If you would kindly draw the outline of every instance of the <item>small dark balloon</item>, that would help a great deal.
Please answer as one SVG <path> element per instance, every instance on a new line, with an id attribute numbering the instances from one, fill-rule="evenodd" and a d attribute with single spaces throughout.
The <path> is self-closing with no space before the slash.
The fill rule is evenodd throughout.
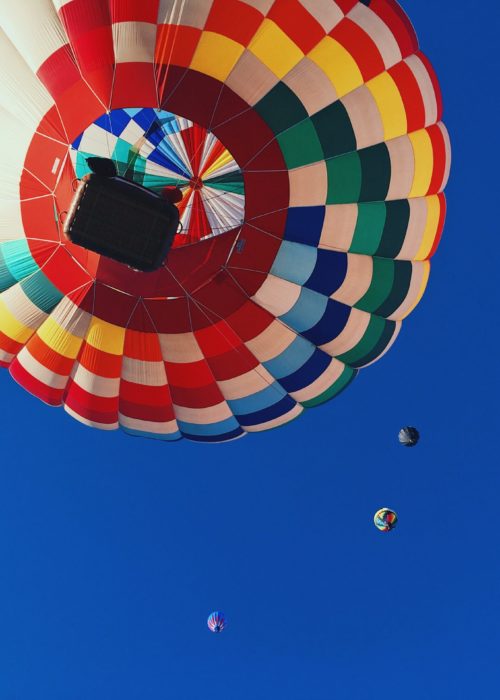
<path id="1" fill-rule="evenodd" d="M 419 432 L 416 428 L 411 426 L 408 426 L 401 429 L 398 436 L 400 442 L 403 446 L 408 447 L 413 447 L 419 442 L 420 436 Z"/>

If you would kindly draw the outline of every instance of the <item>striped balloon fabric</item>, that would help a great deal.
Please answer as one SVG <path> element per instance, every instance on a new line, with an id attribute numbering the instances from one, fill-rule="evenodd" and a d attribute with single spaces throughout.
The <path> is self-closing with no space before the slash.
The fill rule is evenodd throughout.
<path id="1" fill-rule="evenodd" d="M 210 614 L 208 618 L 207 623 L 209 630 L 214 633 L 219 633 L 223 631 L 227 623 L 224 614 L 224 613 L 217 611 Z"/>
<path id="2" fill-rule="evenodd" d="M 62 405 L 75 419 L 94 427 L 167 440 L 223 441 L 282 425 L 341 392 L 361 368 L 379 358 L 393 343 L 404 319 L 422 298 L 443 226 L 450 151 L 437 79 L 405 14 L 393 0 L 24 0 L 1 5 L 0 67 L 0 291 L 0 360 L 20 385 L 49 405 Z M 180 185 L 184 195 L 179 207 L 183 226 L 162 269 L 145 274 L 66 241 L 61 229 L 78 179 L 86 173 L 88 155 L 112 157 L 122 175 L 158 191 L 166 184 Z"/>

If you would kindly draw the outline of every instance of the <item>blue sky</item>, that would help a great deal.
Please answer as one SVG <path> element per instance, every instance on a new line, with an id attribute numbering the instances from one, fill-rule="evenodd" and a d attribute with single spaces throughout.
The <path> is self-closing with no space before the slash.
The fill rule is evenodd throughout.
<path id="1" fill-rule="evenodd" d="M 2 700 L 200 699 L 243 700 L 363 700 L 377 696 L 432 700 L 491 699 L 500 696 L 500 646 L 498 512 L 500 477 L 496 452 L 498 371 L 497 261 L 492 241 L 497 225 L 498 95 L 497 29 L 500 12 L 493 0 L 476 4 L 407 0 L 403 3 L 439 75 L 445 99 L 445 120 L 451 134 L 454 160 L 448 191 L 449 214 L 426 296 L 405 325 L 396 345 L 384 359 L 364 372 L 341 397 L 283 429 L 226 445 L 160 444 L 85 429 L 62 412 L 46 408 L 17 388 L 4 370 L 0 374 L 3 412 L 0 475 L 0 693 Z M 399 528 L 386 536 L 372 526 L 373 512 L 385 504 L 398 510 Z M 417 449 L 407 451 L 397 444 L 397 431 L 404 424 L 418 425 L 423 438 Z M 211 635 L 206 628 L 207 613 L 218 607 L 226 612 L 230 627 L 220 636 Z"/>

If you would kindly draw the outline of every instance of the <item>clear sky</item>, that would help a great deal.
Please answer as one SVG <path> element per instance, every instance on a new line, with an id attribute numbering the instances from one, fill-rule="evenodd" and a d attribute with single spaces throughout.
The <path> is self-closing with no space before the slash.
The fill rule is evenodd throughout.
<path id="1" fill-rule="evenodd" d="M 435 258 L 428 291 L 388 355 L 363 373 L 339 399 L 309 412 L 287 428 L 220 446 L 158 443 L 88 430 L 57 410 L 46 408 L 19 389 L 4 370 L 0 374 L 2 409 L 0 480 L 0 699 L 5 700 L 212 700 L 363 700 L 381 696 L 412 700 L 488 700 L 500 697 L 499 513 L 500 471 L 497 454 L 498 410 L 498 263 L 492 238 L 498 234 L 498 3 L 488 0 L 478 3 L 403 1 L 439 77 L 445 98 L 445 120 L 451 134 L 454 160 L 448 194 L 449 211 L 443 241 Z M 388 535 L 376 531 L 371 518 L 379 507 L 388 505 L 399 512 L 399 527 Z M 397 430 L 404 424 L 418 425 L 423 439 L 415 450 L 398 446 Z M 212 609 L 224 609 L 230 624 L 219 637 L 208 632 L 205 619 Z"/>

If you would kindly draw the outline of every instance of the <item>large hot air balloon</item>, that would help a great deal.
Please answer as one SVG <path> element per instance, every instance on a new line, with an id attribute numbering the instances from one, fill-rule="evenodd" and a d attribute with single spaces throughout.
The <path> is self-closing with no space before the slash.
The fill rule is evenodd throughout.
<path id="1" fill-rule="evenodd" d="M 26 390 L 90 426 L 167 440 L 223 441 L 282 425 L 340 393 L 361 368 L 379 358 L 393 343 L 404 319 L 421 299 L 443 226 L 450 151 L 437 79 L 404 12 L 393 0 L 24 0 L 1 4 L 0 70 L 1 168 L 0 281 L 0 362 Z M 119 176 L 158 193 L 166 186 L 179 186 L 185 195 L 178 205 L 182 227 L 161 269 L 146 273 L 66 239 L 62 230 L 78 184 L 90 171 L 87 158 L 112 158 Z M 134 248 L 141 233 L 141 220 L 122 244 Z"/>

